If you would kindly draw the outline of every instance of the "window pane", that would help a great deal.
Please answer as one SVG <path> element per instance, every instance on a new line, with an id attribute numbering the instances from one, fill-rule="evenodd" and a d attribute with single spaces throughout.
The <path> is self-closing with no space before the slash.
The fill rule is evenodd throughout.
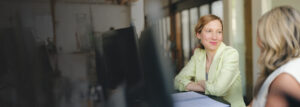
<path id="1" fill-rule="evenodd" d="M 167 35 L 169 38 L 170 34 L 170 25 L 171 27 L 170 23 L 170 19 L 169 15 L 166 19 L 167 25 Z"/>
<path id="2" fill-rule="evenodd" d="M 217 2 L 213 2 L 212 5 L 212 14 L 213 14 L 219 17 L 223 20 L 223 1 L 215 1 Z"/>
<path id="3" fill-rule="evenodd" d="M 162 21 L 163 23 L 163 30 L 162 28 L 163 32 L 163 36 L 162 34 L 163 38 L 163 43 L 164 55 L 167 55 L 167 21 L 165 16 Z"/>
<path id="4" fill-rule="evenodd" d="M 167 37 L 166 44 L 167 55 L 170 57 L 172 57 L 171 54 L 172 56 L 171 50 L 171 46 L 170 33 L 170 26 L 171 28 L 170 22 L 170 18 L 168 15 L 166 18 L 166 31 L 167 29 L 166 34 L 167 34 L 166 37 Z"/>
<path id="5" fill-rule="evenodd" d="M 159 39 L 160 43 L 159 41 L 161 47 L 162 45 L 163 47 L 163 34 L 164 36 L 163 27 L 163 18 L 159 19 L 159 23 L 158 21 L 159 25 L 159 29 L 158 27 L 159 35 Z"/>
<path id="6" fill-rule="evenodd" d="M 191 43 L 191 47 L 192 51 L 196 46 L 197 44 L 197 40 L 196 35 L 194 31 L 194 29 L 197 23 L 198 19 L 198 7 L 194 7 L 196 8 L 191 8 L 190 11 L 190 33 Z"/>
<path id="7" fill-rule="evenodd" d="M 209 4 L 207 4 L 200 6 L 199 10 L 200 9 L 199 13 L 200 11 L 200 17 L 205 15 L 209 14 Z"/>
<path id="8" fill-rule="evenodd" d="M 182 20 L 181 19 L 182 25 L 182 43 L 183 49 L 184 63 L 186 64 L 188 62 L 189 58 L 190 47 L 189 36 L 189 12 L 188 10 L 184 10 L 184 12 L 183 10 L 181 14 Z"/>

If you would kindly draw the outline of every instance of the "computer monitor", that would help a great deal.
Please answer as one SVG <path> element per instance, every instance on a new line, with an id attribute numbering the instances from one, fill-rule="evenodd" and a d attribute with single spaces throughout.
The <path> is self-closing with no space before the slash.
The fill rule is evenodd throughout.
<path id="1" fill-rule="evenodd" d="M 158 43 L 158 39 L 159 35 L 154 32 L 151 28 L 146 28 L 137 42 L 136 35 L 132 26 L 128 28 L 121 29 L 105 32 L 97 41 L 97 70 L 98 74 L 99 82 L 102 86 L 106 97 L 106 101 L 111 97 L 110 94 L 120 86 L 125 85 L 125 99 L 127 107 L 172 107 L 173 105 L 171 94 L 173 91 L 173 73 L 175 67 L 171 65 L 171 60 L 164 56 L 161 50 L 162 48 Z M 124 100 L 120 98 L 112 102 L 119 103 L 118 100 Z"/>
<path id="2" fill-rule="evenodd" d="M 171 60 L 167 57 L 163 55 L 162 47 L 159 43 L 159 39 L 157 39 L 161 36 L 155 31 L 151 28 L 146 28 L 139 39 L 139 48 L 141 57 L 142 65 L 142 69 L 144 73 L 145 81 L 146 93 L 147 103 L 152 107 L 173 107 L 173 102 L 171 96 L 172 92 L 174 91 L 173 84 L 173 73 L 175 69 L 175 67 L 171 65 Z"/>
<path id="3" fill-rule="evenodd" d="M 119 90 L 125 92 L 125 97 L 126 105 L 130 106 L 135 100 L 142 96 L 141 90 L 143 82 L 143 76 L 140 67 L 140 62 L 137 45 L 137 36 L 134 27 L 130 26 L 130 27 L 114 30 L 108 31 L 104 33 L 97 40 L 96 58 L 98 78 L 99 83 L 103 88 L 105 100 L 109 100 L 109 96 L 110 97 Z M 124 100 L 121 97 L 120 100 Z"/>

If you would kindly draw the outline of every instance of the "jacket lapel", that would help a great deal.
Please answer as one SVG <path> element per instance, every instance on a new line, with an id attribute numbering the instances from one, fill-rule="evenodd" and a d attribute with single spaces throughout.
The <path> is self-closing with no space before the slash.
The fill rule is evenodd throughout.
<path id="1" fill-rule="evenodd" d="M 225 49 L 226 45 L 222 42 L 218 48 L 216 53 L 213 59 L 213 61 L 209 69 L 208 76 L 208 81 L 216 80 L 213 78 L 215 78 L 218 68 L 217 68 L 218 66 L 217 65 L 222 62 L 219 62 L 220 59 L 223 51 Z M 205 73 L 205 70 L 204 71 Z"/>
<path id="2" fill-rule="evenodd" d="M 205 71 L 206 57 L 206 53 L 204 49 L 199 49 L 201 50 L 199 54 L 199 56 L 197 60 L 197 66 L 195 67 L 197 67 L 196 71 L 197 69 L 196 73 L 199 73 L 197 75 L 199 78 L 198 77 L 196 81 L 203 80 L 205 80 Z"/>

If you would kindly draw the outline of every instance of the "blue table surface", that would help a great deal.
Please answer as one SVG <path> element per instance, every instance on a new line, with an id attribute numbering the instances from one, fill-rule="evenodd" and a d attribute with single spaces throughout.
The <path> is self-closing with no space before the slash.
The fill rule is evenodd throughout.
<path id="1" fill-rule="evenodd" d="M 172 97 L 174 102 L 174 106 L 177 107 L 230 107 L 230 105 L 217 101 L 207 96 L 196 92 L 190 91 L 191 92 L 186 92 L 176 93 L 172 94 Z"/>

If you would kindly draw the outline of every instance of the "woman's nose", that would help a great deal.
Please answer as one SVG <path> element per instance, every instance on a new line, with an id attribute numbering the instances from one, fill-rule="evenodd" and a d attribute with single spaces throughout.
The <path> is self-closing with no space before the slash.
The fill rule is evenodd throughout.
<path id="1" fill-rule="evenodd" d="M 217 33 L 213 33 L 213 34 L 212 38 L 215 39 L 217 39 Z"/>

